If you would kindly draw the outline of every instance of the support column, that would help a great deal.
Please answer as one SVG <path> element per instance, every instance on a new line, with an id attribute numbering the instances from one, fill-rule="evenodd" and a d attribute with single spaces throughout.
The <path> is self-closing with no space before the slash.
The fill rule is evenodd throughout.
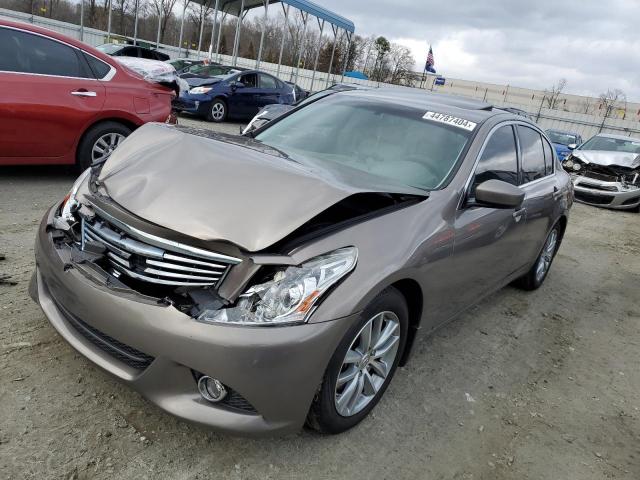
<path id="1" fill-rule="evenodd" d="M 214 34 L 216 27 L 219 8 L 219 0 L 216 0 L 214 9 L 214 13 L 212 25 L 211 39 L 210 41 L 209 54 L 208 58 L 210 62 L 212 58 L 212 52 L 214 40 Z"/>
<path id="2" fill-rule="evenodd" d="M 186 10 L 189 2 L 188 1 L 184 4 L 183 8 L 180 25 L 180 29 L 178 47 L 178 56 L 181 57 L 181 52 L 183 47 L 182 45 L 183 39 L 184 25 L 184 21 L 186 13 Z M 136 14 L 137 16 L 137 11 Z"/>
<path id="3" fill-rule="evenodd" d="M 160 7 L 158 13 L 158 24 L 157 31 L 156 44 L 156 48 L 160 47 L 159 46 L 161 29 L 161 23 L 164 4 L 164 1 L 162 0 L 160 4 Z"/>
<path id="4" fill-rule="evenodd" d="M 197 59 L 200 59 L 201 53 L 202 36 L 203 36 L 204 25 L 206 20 L 206 9 L 205 5 L 208 3 L 207 0 L 203 0 L 203 2 L 201 5 L 201 22 L 199 35 L 198 48 Z"/>
<path id="5" fill-rule="evenodd" d="M 111 39 L 111 29 L 112 9 L 112 1 L 110 0 L 108 2 L 108 10 L 109 8 L 108 15 L 107 36 L 107 43 L 110 43 Z"/>
<path id="6" fill-rule="evenodd" d="M 316 74 L 317 66 L 319 58 L 319 54 L 322 46 L 322 38 L 325 21 L 324 18 L 321 23 L 318 18 L 318 22 L 320 27 L 319 40 L 318 49 L 317 49 L 314 63 L 312 76 L 311 83 L 309 90 L 311 92 L 313 92 L 313 88 Z"/>
<path id="7" fill-rule="evenodd" d="M 308 15 L 307 11 L 306 13 L 301 11 L 303 20 L 303 31 L 301 36 L 296 65 L 296 69 L 295 76 L 293 82 L 294 84 L 297 83 L 299 73 L 301 56 L 304 45 L 304 42 L 306 34 Z"/>
<path id="8" fill-rule="evenodd" d="M 234 41 L 234 45 L 232 57 L 232 66 L 237 66 L 237 60 L 239 45 L 241 30 L 241 25 L 243 17 L 244 5 L 244 0 L 241 0 L 241 5 L 237 21 L 235 34 Z"/>
<path id="9" fill-rule="evenodd" d="M 265 29 L 266 24 L 268 16 L 268 10 L 269 0 L 264 0 L 265 9 L 262 26 L 261 33 L 259 49 L 255 68 L 259 69 L 260 64 L 262 55 L 264 41 Z"/>
<path id="10" fill-rule="evenodd" d="M 135 8 L 134 29 L 134 45 L 137 45 L 137 39 L 138 25 L 139 11 L 138 13 L 139 7 L 139 0 L 136 0 L 135 4 Z"/>
<path id="11" fill-rule="evenodd" d="M 80 40 L 83 41 L 84 31 L 84 0 L 81 0 L 80 5 Z"/>
<path id="12" fill-rule="evenodd" d="M 285 12 L 285 23 L 281 43 L 279 54 L 278 64 L 277 69 L 276 76 L 279 76 L 283 53 L 284 44 L 288 31 L 288 17 L 290 5 L 288 3 L 286 7 L 282 6 Z"/>
<path id="13" fill-rule="evenodd" d="M 338 29 L 339 28 L 334 25 L 332 25 L 332 29 L 334 34 L 334 39 L 330 61 L 326 83 L 325 88 L 328 88 L 332 74 L 332 68 L 335 51 L 336 45 L 337 43 Z"/>
<path id="14" fill-rule="evenodd" d="M 216 51 L 216 61 L 220 62 L 220 55 L 219 51 L 221 40 L 221 36 L 223 28 L 222 28 L 224 24 L 227 14 L 227 12 L 223 12 L 222 16 L 221 17 L 217 40 Z"/>

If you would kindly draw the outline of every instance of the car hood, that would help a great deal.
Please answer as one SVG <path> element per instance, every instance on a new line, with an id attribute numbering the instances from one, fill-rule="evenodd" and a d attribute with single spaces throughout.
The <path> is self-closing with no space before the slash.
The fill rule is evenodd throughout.
<path id="1" fill-rule="evenodd" d="M 262 250 L 280 240 L 329 207 L 354 194 L 376 192 L 406 194 L 426 198 L 427 192 L 400 184 L 388 183 L 385 179 L 338 167 L 328 170 L 296 163 L 278 151 L 249 138 L 158 124 L 147 124 L 137 130 L 116 150 L 102 168 L 98 178 L 111 199 L 127 210 L 148 221 L 202 240 L 222 240 L 231 242 L 248 251 Z"/>
<path id="2" fill-rule="evenodd" d="M 188 83 L 190 87 L 194 87 L 208 85 L 213 85 L 220 82 L 222 80 L 221 78 L 205 76 L 195 76 L 195 74 L 187 74 L 192 76 L 183 75 L 182 78 Z"/>
<path id="3" fill-rule="evenodd" d="M 635 153 L 586 150 L 574 150 L 573 155 L 585 162 L 605 166 L 617 166 L 629 168 L 636 168 L 640 166 L 640 155 Z"/>

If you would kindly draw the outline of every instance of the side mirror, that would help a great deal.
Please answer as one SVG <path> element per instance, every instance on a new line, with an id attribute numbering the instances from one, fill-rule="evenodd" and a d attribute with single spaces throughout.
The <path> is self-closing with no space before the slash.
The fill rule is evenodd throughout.
<path id="1" fill-rule="evenodd" d="M 569 150 L 573 150 L 577 148 L 578 145 L 574 143 L 567 145 L 567 147 Z"/>
<path id="2" fill-rule="evenodd" d="M 234 91 L 239 88 L 244 88 L 245 85 L 242 82 L 238 81 L 232 81 L 230 85 L 232 90 Z"/>
<path id="3" fill-rule="evenodd" d="M 491 179 L 481 183 L 475 188 L 475 199 L 476 203 L 497 208 L 516 208 L 521 205 L 525 197 L 525 193 L 521 188 L 500 180 Z"/>

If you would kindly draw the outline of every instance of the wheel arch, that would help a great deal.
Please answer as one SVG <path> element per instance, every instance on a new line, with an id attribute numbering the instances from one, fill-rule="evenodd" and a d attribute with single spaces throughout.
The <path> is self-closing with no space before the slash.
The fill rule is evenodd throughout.
<path id="1" fill-rule="evenodd" d="M 409 316 L 409 322 L 408 335 L 404 350 L 400 359 L 399 365 L 406 365 L 412 352 L 415 339 L 421 323 L 424 301 L 422 288 L 416 280 L 408 278 L 397 280 L 388 286 L 398 290 L 403 296 L 407 304 Z"/>
<path id="2" fill-rule="evenodd" d="M 120 123 L 133 131 L 138 128 L 139 125 L 129 120 L 119 117 L 108 117 L 104 118 L 101 118 L 91 123 L 85 127 L 82 133 L 78 138 L 75 147 L 74 155 L 75 163 L 78 164 L 78 154 L 79 148 L 87 134 L 90 130 L 101 123 L 110 122 Z"/>

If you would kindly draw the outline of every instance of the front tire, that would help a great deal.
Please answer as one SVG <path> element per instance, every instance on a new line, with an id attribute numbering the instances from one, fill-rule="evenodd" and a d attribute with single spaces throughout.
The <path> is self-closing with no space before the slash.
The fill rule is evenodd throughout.
<path id="1" fill-rule="evenodd" d="M 321 432 L 334 434 L 343 432 L 353 427 L 363 420 L 379 401 L 392 379 L 406 344 L 408 325 L 408 308 L 403 295 L 396 289 L 391 287 L 379 294 L 364 310 L 359 320 L 345 335 L 331 359 L 320 388 L 312 404 L 307 420 L 309 426 Z"/>
<path id="2" fill-rule="evenodd" d="M 524 290 L 534 290 L 539 288 L 545 280 L 561 242 L 561 232 L 560 225 L 556 224 L 549 233 L 546 239 L 542 249 L 534 264 L 526 274 L 515 281 L 514 285 Z"/>
<path id="3" fill-rule="evenodd" d="M 212 103 L 207 113 L 207 120 L 212 121 L 218 123 L 223 122 L 227 117 L 228 112 L 226 103 L 221 98 L 216 98 Z"/>
<path id="4" fill-rule="evenodd" d="M 83 171 L 90 167 L 95 162 L 102 162 L 106 160 L 120 143 L 131 133 L 131 129 L 124 124 L 112 121 L 106 121 L 97 124 L 88 129 L 79 144 L 76 155 L 76 162 L 79 168 Z"/>

